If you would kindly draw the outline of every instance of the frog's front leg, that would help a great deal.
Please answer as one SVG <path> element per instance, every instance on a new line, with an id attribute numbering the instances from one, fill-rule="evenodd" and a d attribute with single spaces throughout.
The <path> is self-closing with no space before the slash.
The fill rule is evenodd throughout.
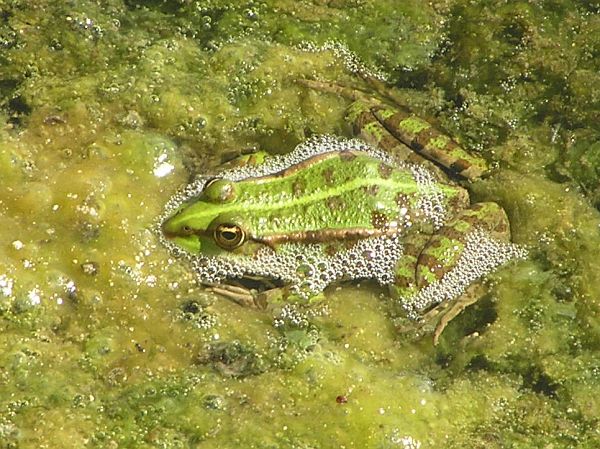
<path id="1" fill-rule="evenodd" d="M 203 285 L 206 286 L 208 291 L 215 293 L 243 307 L 265 310 L 272 306 L 284 302 L 293 302 L 297 301 L 304 302 L 297 294 L 292 293 L 289 286 L 278 287 L 272 286 L 263 290 L 251 289 L 241 285 L 208 283 L 204 282 Z M 324 297 L 323 291 L 310 297 L 309 303 L 321 301 Z"/>
<path id="2" fill-rule="evenodd" d="M 262 309 L 266 308 L 266 301 L 264 296 L 262 296 L 257 292 L 242 286 L 227 284 L 203 283 L 203 285 L 207 287 L 207 291 L 215 293 L 228 299 L 243 307 L 255 308 Z"/>
<path id="3" fill-rule="evenodd" d="M 510 233 L 508 220 L 502 208 L 495 203 L 476 203 L 464 210 L 432 236 L 421 246 L 422 250 L 416 255 L 411 253 L 411 246 L 407 247 L 409 258 L 404 257 L 397 267 L 396 285 L 392 286 L 392 294 L 400 300 L 402 306 L 412 318 L 418 319 L 422 326 L 438 319 L 434 333 L 435 344 L 447 324 L 466 307 L 479 299 L 481 293 L 477 286 L 482 277 L 507 261 L 523 255 L 523 250 L 509 242 Z M 421 235 L 420 240 L 427 238 Z"/>
<path id="4" fill-rule="evenodd" d="M 262 290 L 251 289 L 241 285 L 208 283 L 203 283 L 207 288 L 208 291 L 215 293 L 243 307 L 252 308 L 262 310 L 266 310 L 268 306 L 282 301 L 292 297 L 288 287 L 273 287 Z"/>

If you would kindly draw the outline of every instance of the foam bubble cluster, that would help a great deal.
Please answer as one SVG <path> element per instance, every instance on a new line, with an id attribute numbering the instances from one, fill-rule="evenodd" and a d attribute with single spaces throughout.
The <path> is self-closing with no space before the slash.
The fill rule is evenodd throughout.
<path id="1" fill-rule="evenodd" d="M 333 255 L 327 255 L 320 244 L 283 243 L 276 251 L 268 247 L 262 247 L 254 256 L 244 256 L 228 253 L 218 257 L 202 256 L 188 256 L 194 269 L 203 282 L 220 283 L 231 278 L 242 278 L 249 275 L 279 280 L 290 285 L 291 292 L 306 300 L 320 293 L 330 284 L 339 280 L 368 278 L 376 280 L 383 285 L 393 282 L 394 267 L 402 254 L 402 245 L 398 236 L 392 237 L 382 236 L 360 240 L 349 249 L 340 251 Z"/>
<path id="2" fill-rule="evenodd" d="M 417 209 L 421 211 L 434 226 L 434 230 L 442 227 L 447 220 L 448 212 L 444 204 L 444 193 L 440 190 L 433 174 L 422 166 L 414 165 L 407 165 L 413 175 L 418 187 L 418 198 Z"/>
<path id="3" fill-rule="evenodd" d="M 332 51 L 335 57 L 341 60 L 345 67 L 350 73 L 359 74 L 368 78 L 373 78 L 382 81 L 387 81 L 390 76 L 379 68 L 370 68 L 352 51 L 348 48 L 346 44 L 342 42 L 334 40 L 329 40 L 320 46 L 308 41 L 303 42 L 299 47 L 301 50 L 314 53 L 328 51 Z"/>
<path id="4" fill-rule="evenodd" d="M 273 323 L 275 328 L 283 328 L 287 326 L 294 328 L 307 329 L 310 325 L 310 320 L 315 317 L 329 315 L 329 308 L 325 306 L 321 308 L 317 308 L 313 307 L 309 308 L 300 308 L 298 304 L 292 303 L 288 303 L 283 306 L 276 318 L 275 316 Z"/>

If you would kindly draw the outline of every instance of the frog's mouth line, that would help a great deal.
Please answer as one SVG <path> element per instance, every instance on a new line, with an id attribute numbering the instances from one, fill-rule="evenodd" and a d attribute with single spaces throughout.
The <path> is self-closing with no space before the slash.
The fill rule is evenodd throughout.
<path id="1" fill-rule="evenodd" d="M 257 243 L 261 243 L 272 247 L 277 244 L 290 243 L 325 243 L 333 241 L 351 241 L 373 237 L 380 237 L 385 236 L 392 237 L 399 232 L 398 224 L 395 222 L 382 229 L 362 228 L 347 228 L 341 229 L 327 228 L 316 231 L 296 231 L 261 237 L 250 236 L 250 239 Z"/>
<path id="2" fill-rule="evenodd" d="M 335 241 L 353 241 L 366 238 L 386 236 L 391 237 L 395 236 L 399 231 L 397 222 L 393 222 L 383 229 L 357 228 L 348 228 L 342 229 L 328 228 L 315 231 L 296 231 L 277 234 L 261 237 L 250 235 L 246 235 L 246 240 L 267 246 L 274 249 L 276 245 L 287 243 L 301 243 L 308 244 L 325 243 Z M 210 238 L 214 239 L 214 231 L 206 230 L 197 230 L 182 232 L 174 232 L 163 229 L 163 235 L 168 239 L 182 238 L 194 235 L 199 237 Z"/>

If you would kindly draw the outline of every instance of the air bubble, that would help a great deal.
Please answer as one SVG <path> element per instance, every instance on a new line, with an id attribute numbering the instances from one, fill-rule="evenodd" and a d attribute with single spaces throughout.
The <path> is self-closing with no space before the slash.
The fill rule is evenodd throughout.
<path id="1" fill-rule="evenodd" d="M 362 256 L 363 258 L 367 260 L 371 260 L 374 259 L 377 248 L 373 248 L 373 249 L 363 251 Z"/>
<path id="2" fill-rule="evenodd" d="M 311 265 L 305 264 L 300 264 L 296 269 L 296 273 L 302 278 L 309 278 L 313 275 L 314 271 Z"/>

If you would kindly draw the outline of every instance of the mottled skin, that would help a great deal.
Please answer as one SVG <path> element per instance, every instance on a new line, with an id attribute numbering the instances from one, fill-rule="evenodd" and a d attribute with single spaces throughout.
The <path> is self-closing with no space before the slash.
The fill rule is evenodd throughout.
<path id="1" fill-rule="evenodd" d="M 416 184 L 409 169 L 386 164 L 364 153 L 347 153 L 332 152 L 312 157 L 273 175 L 236 181 L 218 180 L 206 186 L 200 198 L 190 204 L 185 204 L 163 224 L 164 235 L 188 252 L 217 256 L 224 251 L 252 256 L 262 245 L 277 250 L 279 244 L 289 242 L 324 244 L 325 251 L 332 251 L 366 237 L 401 233 L 405 253 L 396 266 L 394 283 L 390 285 L 391 295 L 396 298 L 409 298 L 427 285 L 440 279 L 454 267 L 464 248 L 464 236 L 475 228 L 484 229 L 501 241 L 509 241 L 509 225 L 505 212 L 495 203 L 478 203 L 470 206 L 468 192 L 447 176 L 446 172 L 471 180 L 488 170 L 485 161 L 472 156 L 451 139 L 433 128 L 429 123 L 411 114 L 375 101 L 361 92 L 330 84 L 304 80 L 303 84 L 311 88 L 343 95 L 356 100 L 349 109 L 348 118 L 353 124 L 355 134 L 367 142 L 384 150 L 397 160 L 426 166 L 436 176 L 436 186 L 443 194 L 443 202 L 451 217 L 442 228 L 436 229 L 417 206 Z M 427 319 L 445 311 L 433 335 L 436 341 L 449 320 L 475 300 L 472 289 L 450 305 L 443 303 L 426 314 Z M 227 284 L 213 286 L 213 290 L 243 304 L 264 304 L 264 294 L 259 297 L 243 287 Z M 399 219 L 398 210 L 411 219 L 408 227 Z M 272 296 L 282 296 L 275 290 L 268 293 Z"/>

